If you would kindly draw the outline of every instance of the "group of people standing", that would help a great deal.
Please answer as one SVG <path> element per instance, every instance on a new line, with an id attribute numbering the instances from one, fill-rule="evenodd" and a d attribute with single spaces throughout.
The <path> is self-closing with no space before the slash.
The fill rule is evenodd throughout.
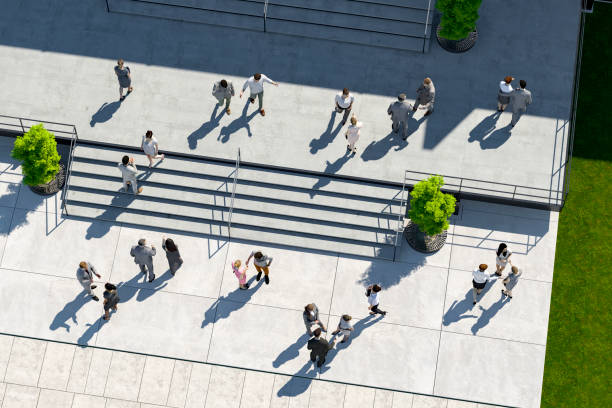
<path id="1" fill-rule="evenodd" d="M 478 297 L 485 288 L 487 283 L 501 277 L 504 270 L 509 263 L 511 266 L 511 270 L 506 277 L 502 281 L 504 287 L 501 291 L 502 298 L 507 297 L 508 301 L 512 299 L 512 292 L 518 282 L 519 277 L 522 275 L 522 272 L 517 266 L 513 265 L 510 259 L 512 254 L 505 243 L 500 243 L 496 252 L 496 270 L 494 274 L 490 275 L 485 272 L 488 268 L 488 264 L 480 264 L 478 268 L 473 273 L 473 305 L 477 305 Z"/>

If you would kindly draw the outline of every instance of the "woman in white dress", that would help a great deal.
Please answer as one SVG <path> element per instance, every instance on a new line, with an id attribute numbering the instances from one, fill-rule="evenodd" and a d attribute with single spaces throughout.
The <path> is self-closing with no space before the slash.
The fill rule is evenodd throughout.
<path id="1" fill-rule="evenodd" d="M 159 159 L 163 160 L 165 156 L 164 154 L 158 155 L 158 143 L 151 130 L 148 130 L 145 136 L 143 136 L 142 143 L 141 147 L 147 157 L 149 161 L 149 167 L 152 167 L 153 163 L 153 159 Z"/>
<path id="2" fill-rule="evenodd" d="M 512 253 L 507 247 L 506 243 L 500 243 L 500 244 L 496 253 L 496 275 L 501 276 L 503 271 L 509 262 L 511 265 L 510 257 Z"/>
<path id="3" fill-rule="evenodd" d="M 497 108 L 498 112 L 503 112 L 510 102 L 510 96 L 513 90 L 511 83 L 514 78 L 510 76 L 505 76 L 504 80 L 500 81 L 498 92 L 498 106 Z"/>
<path id="4" fill-rule="evenodd" d="M 349 338 L 351 333 L 354 329 L 350 321 L 353 318 L 349 315 L 346 314 L 341 317 L 338 325 L 336 330 L 331 334 L 334 335 L 341 333 L 343 336 L 343 340 L 339 343 L 345 343 Z"/>
<path id="5" fill-rule="evenodd" d="M 350 118 L 351 124 L 348 128 L 345 136 L 348 142 L 347 149 L 348 150 L 355 154 L 357 149 L 356 150 L 355 144 L 358 140 L 360 135 L 359 133 L 363 123 L 357 121 L 355 114 Z"/>

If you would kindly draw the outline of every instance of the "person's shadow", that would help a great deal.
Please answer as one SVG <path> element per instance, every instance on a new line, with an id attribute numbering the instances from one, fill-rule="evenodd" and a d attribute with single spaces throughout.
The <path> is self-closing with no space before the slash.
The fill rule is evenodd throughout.
<path id="1" fill-rule="evenodd" d="M 83 289 L 73 300 L 66 304 L 62 310 L 58 312 L 51 323 L 49 327 L 50 330 L 56 330 L 60 328 L 65 328 L 66 332 L 70 332 L 71 327 L 68 323 L 68 320 L 72 320 L 75 325 L 78 325 L 77 317 L 76 314 L 81 308 L 84 304 L 91 300 L 91 298 L 88 293 Z"/>
<path id="2" fill-rule="evenodd" d="M 281 387 L 277 393 L 277 397 L 294 397 L 303 393 L 309 388 L 313 378 L 315 378 L 317 373 L 313 363 L 310 360 L 304 364 L 302 368 L 295 373 L 286 384 Z M 311 366 L 313 366 L 311 370 Z"/>
<path id="3" fill-rule="evenodd" d="M 500 117 L 502 112 L 497 111 L 492 114 L 486 117 L 477 125 L 469 132 L 468 142 L 472 143 L 475 141 L 479 141 L 481 144 L 485 137 L 495 130 L 497 121 Z"/>
<path id="4" fill-rule="evenodd" d="M 305 333 L 298 337 L 296 341 L 280 353 L 272 363 L 273 367 L 277 368 L 289 361 L 297 357 L 298 357 L 300 349 L 305 346 L 309 338 L 308 334 Z"/>
<path id="5" fill-rule="evenodd" d="M 344 155 L 339 158 L 332 163 L 326 160 L 326 168 L 324 169 L 324 173 L 329 174 L 334 174 L 338 172 L 342 167 L 352 156 L 351 152 L 347 150 Z M 316 194 L 316 190 L 321 188 L 330 183 L 330 179 L 328 177 L 322 176 L 313 186 L 309 194 L 312 199 Z"/>
<path id="6" fill-rule="evenodd" d="M 157 292 L 163 289 L 168 285 L 168 281 L 173 277 L 169 269 L 165 273 L 160 276 L 157 276 L 153 282 L 147 283 L 147 287 L 141 287 L 138 292 L 136 300 L 139 302 L 145 301 L 147 299 Z"/>
<path id="7" fill-rule="evenodd" d="M 189 147 L 191 150 L 196 149 L 199 140 L 203 139 L 206 136 L 219 125 L 220 118 L 225 114 L 225 108 L 218 117 L 217 112 L 219 108 L 219 104 L 216 104 L 214 109 L 211 114 L 209 121 L 203 124 L 196 130 L 191 133 L 187 138 Z"/>
<path id="8" fill-rule="evenodd" d="M 476 318 L 477 316 L 473 314 L 466 314 L 473 309 L 473 290 L 471 287 L 466 293 L 464 298 L 459 303 L 455 299 L 443 317 L 443 325 L 448 326 L 453 323 L 466 318 Z M 491 288 L 495 282 L 489 282 L 486 283 L 485 287 L 477 297 L 478 300 L 481 300 Z"/>
<path id="9" fill-rule="evenodd" d="M 96 113 L 93 114 L 90 122 L 90 126 L 93 127 L 98 123 L 106 122 L 111 119 L 113 115 L 118 109 L 121 105 L 119 101 L 115 101 L 107 104 L 107 102 L 103 103 Z"/>
<path id="10" fill-rule="evenodd" d="M 510 138 L 511 134 L 511 125 L 509 124 L 502 128 L 496 130 L 488 135 L 485 139 L 480 142 L 480 146 L 482 150 L 493 149 L 499 148 L 501 146 Z"/>
<path id="11" fill-rule="evenodd" d="M 123 191 L 123 187 L 118 191 L 116 196 L 114 196 L 109 206 L 105 209 L 103 213 L 95 218 L 104 221 L 111 221 L 116 220 L 119 215 L 123 212 L 125 207 L 129 206 L 130 203 L 136 199 L 136 194 L 132 194 L 131 186 L 128 186 L 128 192 Z M 99 238 L 107 234 L 113 224 L 110 222 L 94 223 L 92 222 L 88 227 L 85 238 L 88 240 L 94 238 Z M 141 178 L 138 178 L 139 183 L 138 186 L 140 187 Z"/>
<path id="12" fill-rule="evenodd" d="M 504 301 L 504 296 L 500 296 L 500 298 L 486 310 L 481 306 L 478 307 L 483 311 L 481 315 L 472 327 L 471 330 L 475 336 L 478 332 L 478 331 L 487 325 L 490 321 L 501 309 L 506 303 L 509 303 L 509 299 L 507 297 Z"/>
<path id="13" fill-rule="evenodd" d="M 234 312 L 246 305 L 253 295 L 261 286 L 264 281 L 262 278 L 255 286 L 251 286 L 246 291 L 238 288 L 228 294 L 227 297 L 223 296 L 219 297 L 205 312 L 201 327 L 202 328 L 221 319 L 227 318 Z M 250 286 L 256 277 L 252 276 L 247 282 Z M 225 307 L 219 310 L 222 301 L 226 301 L 225 304 L 229 307 Z"/>
<path id="14" fill-rule="evenodd" d="M 231 134 L 235 133 L 244 127 L 247 131 L 248 137 L 252 137 L 249 123 L 260 111 L 256 110 L 252 113 L 248 115 L 247 114 L 248 107 L 250 103 L 247 98 L 247 101 L 243 108 L 241 116 L 234 120 L 228 125 L 221 128 L 220 132 L 216 140 L 224 143 L 228 142 Z"/>
<path id="15" fill-rule="evenodd" d="M 132 299 L 136 295 L 140 289 L 137 285 L 140 278 L 147 280 L 147 275 L 139 271 L 137 275 L 136 275 L 128 281 L 124 282 L 120 282 L 116 285 L 117 287 L 117 293 L 119 297 L 121 303 L 125 303 Z M 137 269 L 138 265 L 134 264 Z"/>
<path id="16" fill-rule="evenodd" d="M 333 141 L 340 131 L 342 127 L 341 122 L 332 130 L 334 123 L 336 114 L 335 109 L 332 113 L 329 121 L 327 127 L 322 135 L 317 139 L 312 139 L 309 145 L 311 154 L 316 154 L 320 150 L 325 148 Z"/>
<path id="17" fill-rule="evenodd" d="M 378 141 L 372 141 L 364 150 L 361 156 L 363 161 L 378 160 L 382 158 L 394 147 L 393 151 L 399 151 L 408 146 L 408 142 L 402 139 L 399 132 L 398 133 L 392 132 L 382 139 Z M 410 125 L 408 132 L 410 135 Z"/>
<path id="18" fill-rule="evenodd" d="M 88 329 L 77 339 L 77 344 L 82 345 L 88 345 L 89 342 L 93 337 L 101 328 L 102 326 L 110 321 L 104 320 L 102 315 L 95 322 L 91 324 L 87 323 Z M 110 314 L 112 315 L 114 312 L 111 308 Z"/>

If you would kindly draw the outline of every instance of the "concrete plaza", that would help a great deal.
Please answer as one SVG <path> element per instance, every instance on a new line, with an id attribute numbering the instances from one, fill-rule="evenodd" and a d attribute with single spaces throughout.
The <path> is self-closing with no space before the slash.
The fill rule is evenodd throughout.
<path id="1" fill-rule="evenodd" d="M 46 1 L 24 0 L 4 3 L 0 23 L 0 54 L 4 63 L 0 68 L 2 114 L 75 124 L 81 138 L 138 146 L 146 129 L 153 130 L 164 150 L 234 159 L 239 147 L 244 161 L 400 182 L 406 170 L 434 173 L 537 188 L 544 190 L 518 189 L 524 193 L 549 197 L 548 191 L 561 189 L 571 101 L 579 3 L 571 0 L 545 0 L 516 4 L 499 0 L 483 1 L 478 26 L 480 36 L 475 47 L 466 54 L 449 54 L 432 41 L 430 53 L 422 54 L 174 21 L 107 13 L 104 0 L 89 1 L 67 0 Z M 406 92 L 411 102 L 419 85 L 426 76 L 432 77 L 437 89 L 435 113 L 426 119 L 420 110 L 409 120 L 410 136 L 406 142 L 391 132 L 386 110 L 399 92 Z M 259 70 L 280 83 L 278 88 L 266 84 L 265 100 L 266 118 L 260 116 L 254 107 L 235 96 L 230 117 L 214 107 L 216 101 L 210 94 L 213 83 L 223 77 L 233 82 L 238 91 L 246 78 Z M 526 80 L 535 100 L 517 126 L 510 132 L 510 113 L 496 114 L 496 97 L 499 81 L 508 74 Z M 356 158 L 348 158 L 339 116 L 332 113 L 334 95 L 345 86 L 357 96 L 353 111 L 364 124 Z M 122 104 L 118 102 L 118 87 L 113 68 L 118 57 L 124 58 L 132 71 L 135 90 Z"/>
<path id="2" fill-rule="evenodd" d="M 172 278 L 160 246 L 164 231 L 136 229 L 115 223 L 61 217 L 59 196 L 41 198 L 21 184 L 20 166 L 9 157 L 12 139 L 0 138 L 0 210 L 0 294 L 6 302 L 0 318 L 0 332 L 149 355 L 169 357 L 296 376 L 290 386 L 292 396 L 298 399 L 309 389 L 310 382 L 298 378 L 312 378 L 494 404 L 527 407 L 539 407 L 544 362 L 558 213 L 474 202 L 463 202 L 460 214 L 452 218 L 448 241 L 441 251 L 427 257 L 403 245 L 399 262 L 372 261 L 276 248 L 260 248 L 274 258 L 270 285 L 255 281 L 250 269 L 251 290 L 239 291 L 229 263 L 236 258 L 244 261 L 254 247 L 240 242 L 214 240 L 192 235 L 173 235 L 186 264 Z M 301 314 L 305 304 L 315 301 L 330 329 L 334 328 L 342 314 L 352 314 L 355 330 L 351 342 L 331 350 L 326 365 L 320 371 L 310 364 Z M 503 240 L 513 252 L 512 261 L 525 271 L 511 302 L 500 298 L 501 281 L 490 284 L 476 307 L 471 304 L 471 270 L 482 261 L 494 268 L 494 250 Z M 91 261 L 102 274 L 96 293 L 106 280 L 118 284 L 121 303 L 109 322 L 101 320 L 102 304 L 88 299 L 74 276 L 79 260 Z M 129 255 L 129 248 L 144 236 L 160 250 L 155 258 L 156 280 L 147 284 Z M 364 291 L 367 284 L 376 282 L 382 284 L 381 307 L 389 312 L 385 318 L 369 316 Z M 125 365 L 134 371 L 143 364 L 132 365 L 128 356 Z"/>

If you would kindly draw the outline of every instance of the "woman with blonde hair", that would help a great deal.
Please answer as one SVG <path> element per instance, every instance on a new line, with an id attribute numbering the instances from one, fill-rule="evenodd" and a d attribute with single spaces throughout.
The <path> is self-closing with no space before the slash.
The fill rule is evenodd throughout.
<path id="1" fill-rule="evenodd" d="M 247 264 L 244 269 L 240 270 L 241 262 L 240 260 L 236 260 L 231 264 L 233 272 L 238 279 L 239 283 L 239 287 L 241 290 L 245 290 L 249 288 L 249 284 L 246 281 L 246 272 L 248 268 Z"/>
<path id="2" fill-rule="evenodd" d="M 355 144 L 358 140 L 360 135 L 359 133 L 363 123 L 357 121 L 355 114 L 350 118 L 351 124 L 348 128 L 345 136 L 348 142 L 347 149 L 348 150 L 355 154 L 357 149 L 356 150 Z"/>

